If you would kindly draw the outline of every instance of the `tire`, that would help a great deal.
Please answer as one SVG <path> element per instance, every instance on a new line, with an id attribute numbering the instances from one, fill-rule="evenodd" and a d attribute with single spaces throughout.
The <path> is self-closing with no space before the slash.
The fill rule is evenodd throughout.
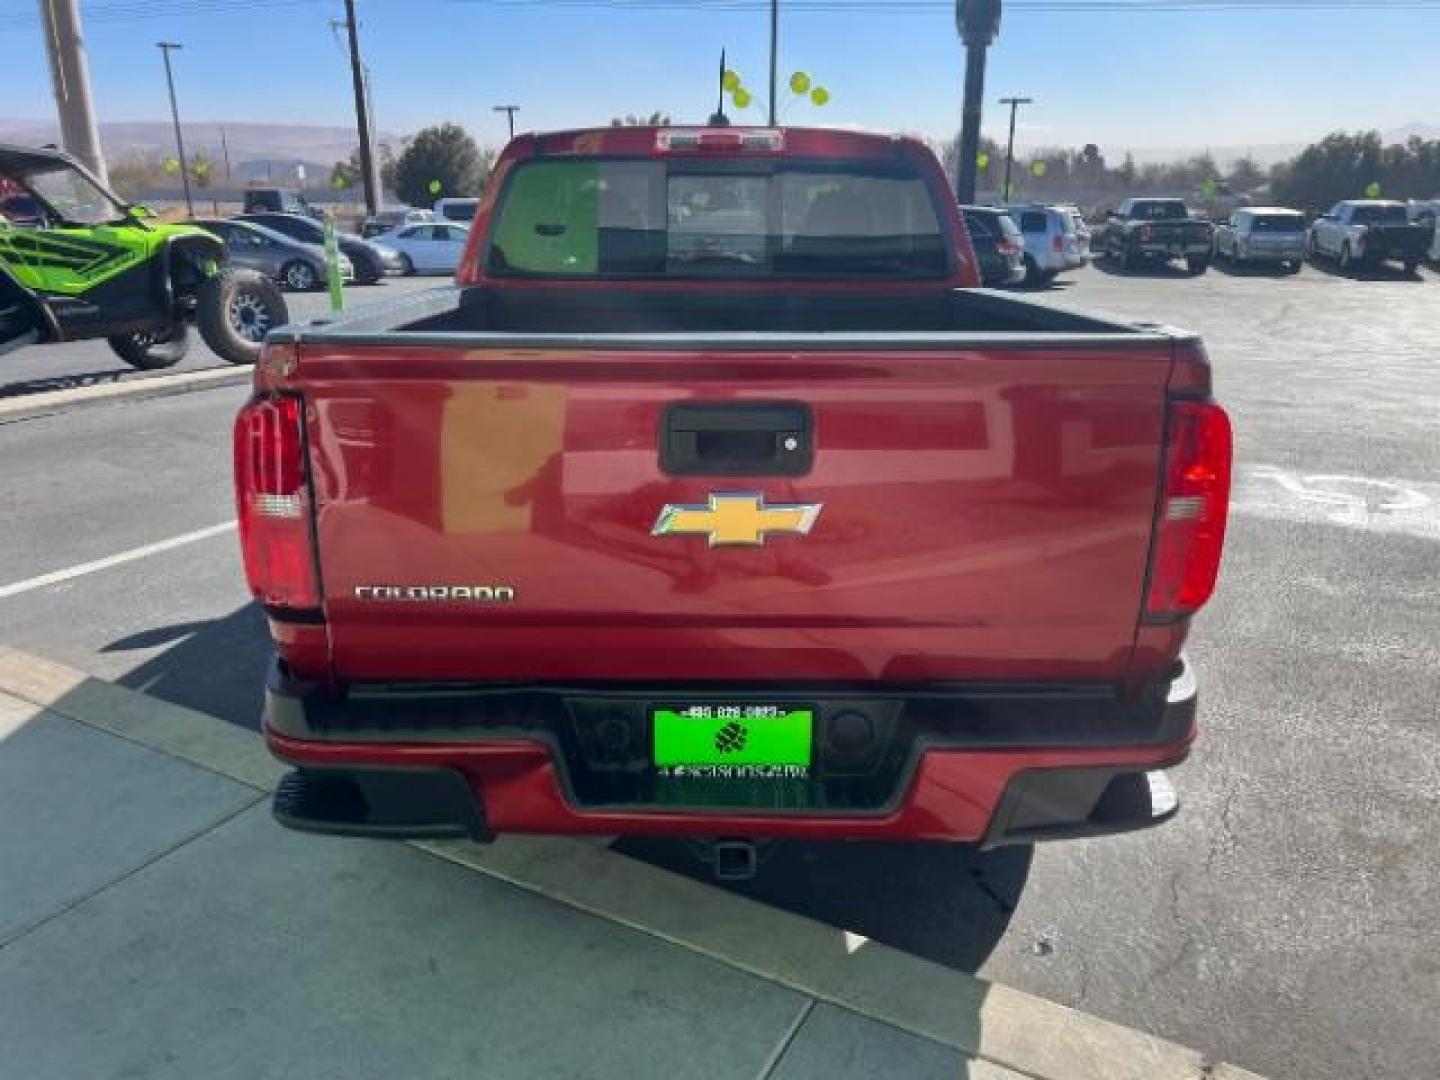
<path id="1" fill-rule="evenodd" d="M 1190 276 L 1200 276 L 1205 274 L 1208 270 L 1210 263 L 1210 258 L 1202 256 L 1200 257 L 1191 257 L 1186 259 L 1187 268 Z"/>
<path id="2" fill-rule="evenodd" d="M 1417 275 L 1419 264 L 1418 260 L 1405 260 L 1404 267 L 1405 272 L 1408 276 L 1413 277 Z"/>
<path id="3" fill-rule="evenodd" d="M 402 253 L 400 257 L 402 272 L 405 276 L 415 276 L 416 270 L 413 261 L 408 254 Z"/>
<path id="4" fill-rule="evenodd" d="M 321 278 L 309 264 L 301 260 L 295 260 L 284 265 L 280 272 L 280 280 L 287 289 L 294 291 L 311 291 L 319 286 Z"/>
<path id="5" fill-rule="evenodd" d="M 1355 273 L 1358 268 L 1357 263 L 1352 253 L 1350 245 L 1347 240 L 1341 247 L 1338 259 L 1338 267 L 1342 273 Z"/>
<path id="6" fill-rule="evenodd" d="M 1028 288 L 1036 288 L 1044 282 L 1044 276 L 1034 258 L 1027 254 L 1023 259 L 1025 273 L 1021 283 Z"/>
<path id="7" fill-rule="evenodd" d="M 1286 268 L 1288 273 L 1292 275 L 1299 274 L 1302 270 L 1304 263 L 1304 259 L 1299 259 L 1287 264 Z"/>
<path id="8" fill-rule="evenodd" d="M 1140 264 L 1140 254 L 1128 245 L 1126 245 L 1123 250 L 1121 261 L 1121 265 L 1124 270 L 1132 271 L 1138 268 Z"/>
<path id="9" fill-rule="evenodd" d="M 258 359 L 266 332 L 288 321 L 288 310 L 281 291 L 272 280 L 254 271 L 226 267 L 203 283 L 197 297 L 196 321 L 203 340 L 219 357 L 234 365 L 252 364 Z"/>
<path id="10" fill-rule="evenodd" d="M 108 344 L 120 359 L 140 370 L 158 370 L 172 367 L 186 355 L 190 343 L 188 325 L 180 321 L 165 331 L 152 331 L 107 337 Z"/>
<path id="11" fill-rule="evenodd" d="M 360 285 L 375 285 L 383 276 L 383 272 L 378 262 L 366 256 L 362 256 L 352 260 L 355 275 L 354 283 Z"/>
<path id="12" fill-rule="evenodd" d="M 1322 254 L 1317 236 L 1312 233 L 1309 238 L 1308 245 L 1308 258 L 1314 263 L 1318 263 L 1321 259 Z"/>

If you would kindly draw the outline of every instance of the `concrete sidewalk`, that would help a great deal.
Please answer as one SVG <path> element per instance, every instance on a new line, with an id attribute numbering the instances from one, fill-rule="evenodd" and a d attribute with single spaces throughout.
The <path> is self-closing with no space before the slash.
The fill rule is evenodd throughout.
<path id="1" fill-rule="evenodd" d="M 0 1016 L 6 1070 L 29 1080 L 122 1077 L 615 1077 L 912 1077 L 1238 1080 L 1248 1074 L 1168 1043 L 939 967 L 580 842 L 506 839 L 490 847 L 461 843 L 422 846 L 303 837 L 278 828 L 269 819 L 268 792 L 280 774 L 254 734 L 14 651 L 0 649 Z"/>

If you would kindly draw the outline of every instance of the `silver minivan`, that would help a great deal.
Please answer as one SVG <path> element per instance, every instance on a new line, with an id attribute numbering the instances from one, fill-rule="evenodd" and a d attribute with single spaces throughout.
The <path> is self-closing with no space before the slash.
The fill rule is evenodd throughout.
<path id="1" fill-rule="evenodd" d="M 1229 220 L 1216 229 L 1214 239 L 1214 256 L 1216 260 L 1227 260 L 1232 265 L 1282 265 L 1291 273 L 1298 273 L 1302 268 L 1307 252 L 1307 234 L 1305 217 L 1300 211 L 1277 207 L 1248 207 L 1234 211 Z"/>
<path id="2" fill-rule="evenodd" d="M 1087 229 L 1082 233 L 1077 220 L 1083 228 L 1083 219 L 1070 207 L 1040 204 L 1007 205 L 1006 212 L 1021 230 L 1024 246 L 1025 285 L 1036 286 L 1052 281 L 1059 273 L 1084 266 L 1089 261 L 1089 234 Z"/>

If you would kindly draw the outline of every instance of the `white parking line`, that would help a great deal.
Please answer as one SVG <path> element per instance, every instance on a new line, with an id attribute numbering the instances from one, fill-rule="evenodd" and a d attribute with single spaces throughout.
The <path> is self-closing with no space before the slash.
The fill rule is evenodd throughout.
<path id="1" fill-rule="evenodd" d="M 0 587 L 0 599 L 6 598 L 83 576 L 218 535 L 234 529 L 236 521 L 229 521 L 128 550 L 103 558 Z"/>

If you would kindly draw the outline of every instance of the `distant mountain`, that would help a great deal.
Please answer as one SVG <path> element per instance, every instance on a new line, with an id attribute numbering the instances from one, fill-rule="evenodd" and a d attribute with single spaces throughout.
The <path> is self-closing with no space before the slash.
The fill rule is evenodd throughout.
<path id="1" fill-rule="evenodd" d="M 1239 144 L 1180 147 L 1130 147 L 1114 144 L 1102 144 L 1101 149 L 1112 166 L 1121 162 L 1128 151 L 1138 165 L 1170 163 L 1187 159 L 1197 154 L 1208 151 L 1217 162 L 1224 165 L 1243 157 L 1252 157 L 1262 168 L 1292 159 L 1307 147 L 1312 140 L 1280 143 Z M 1440 125 L 1415 122 L 1380 132 L 1385 144 L 1402 143 L 1415 136 L 1429 140 L 1440 139 Z"/>
<path id="2" fill-rule="evenodd" d="M 203 152 L 220 165 L 227 145 L 234 180 L 272 179 L 276 182 L 295 182 L 297 165 L 304 165 L 308 183 L 324 183 L 334 162 L 347 159 L 358 141 L 353 128 L 341 126 L 200 121 L 181 125 L 188 154 Z M 172 156 L 175 148 L 172 124 L 166 121 L 101 123 L 100 134 L 107 158 L 112 162 L 131 155 Z M 59 142 L 59 130 L 56 123 L 0 119 L 0 140 L 32 145 Z M 394 136 L 382 132 L 380 141 L 394 141 Z"/>

